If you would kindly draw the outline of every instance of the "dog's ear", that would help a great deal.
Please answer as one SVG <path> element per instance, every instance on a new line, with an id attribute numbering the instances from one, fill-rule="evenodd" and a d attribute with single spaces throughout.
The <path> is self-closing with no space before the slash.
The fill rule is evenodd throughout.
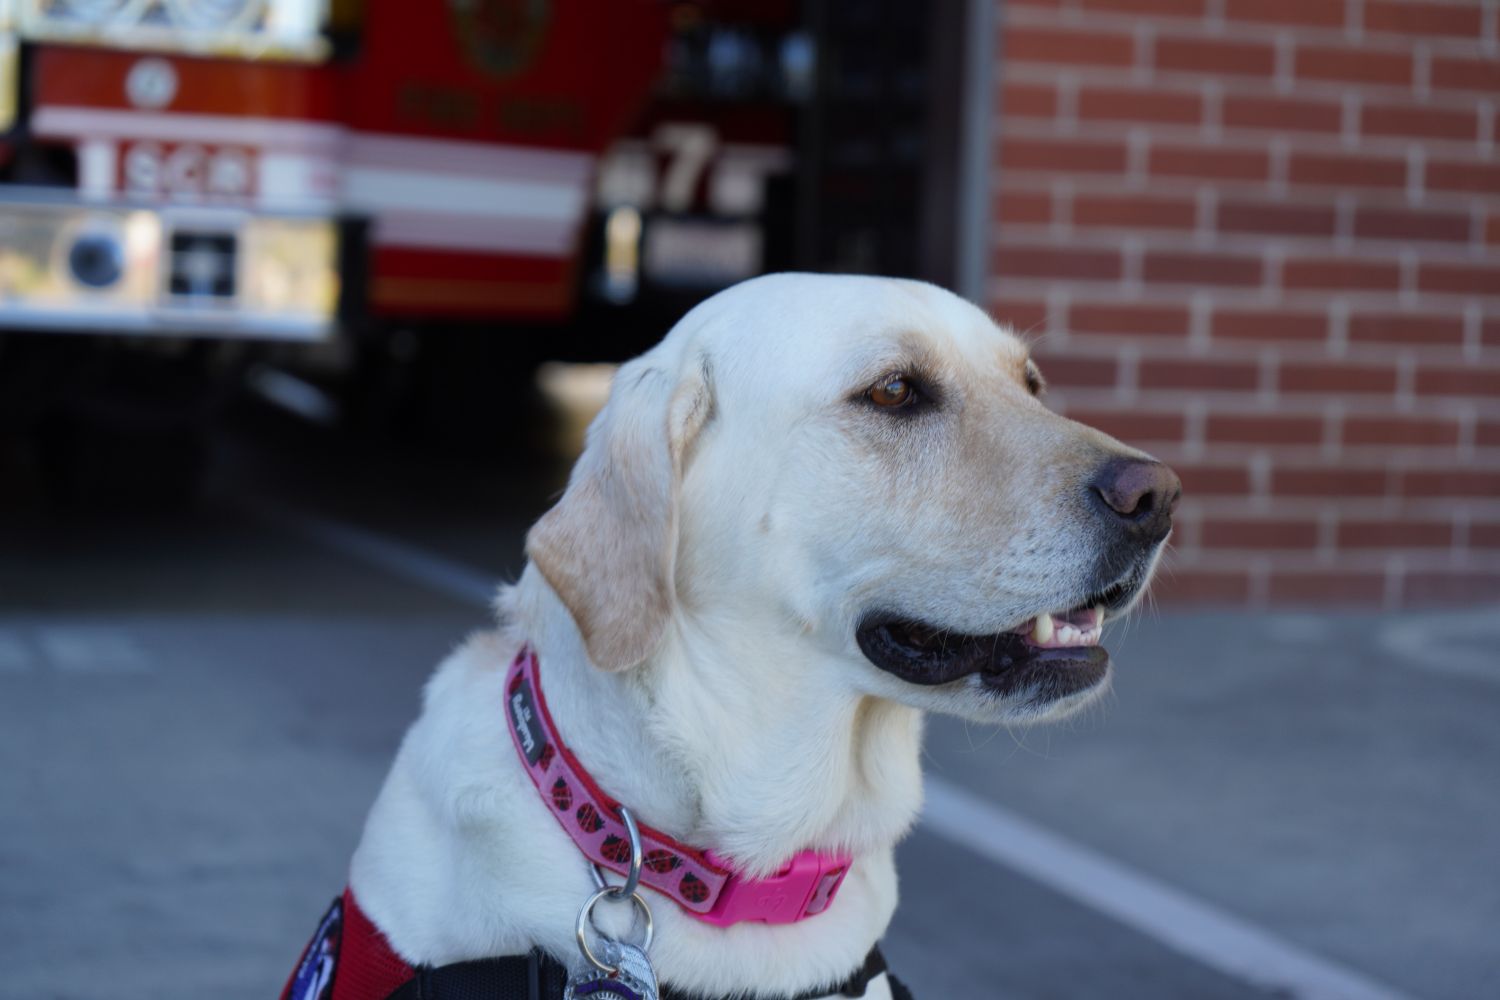
<path id="1" fill-rule="evenodd" d="M 684 457 L 711 409 L 706 369 L 695 366 L 689 375 L 681 379 L 643 360 L 624 365 L 615 376 L 606 405 L 589 427 L 584 452 L 574 467 L 564 496 L 529 530 L 526 553 L 569 610 L 583 637 L 590 659 L 602 669 L 619 670 L 641 663 L 659 643 L 674 602 L 673 576 L 676 550 L 678 493 Z"/>

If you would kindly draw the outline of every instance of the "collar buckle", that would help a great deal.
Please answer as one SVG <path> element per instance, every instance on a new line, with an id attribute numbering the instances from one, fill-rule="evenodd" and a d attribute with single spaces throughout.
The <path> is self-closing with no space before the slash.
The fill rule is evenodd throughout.
<path id="1" fill-rule="evenodd" d="M 783 869 L 766 878 L 754 879 L 734 874 L 725 882 L 712 908 L 699 917 L 708 922 L 722 927 L 748 920 L 772 924 L 789 924 L 818 914 L 829 908 L 841 885 L 851 863 L 849 856 L 830 855 L 808 850 L 797 853 Z M 732 863 L 708 850 L 705 855 L 709 861 L 721 867 L 732 869 Z"/>

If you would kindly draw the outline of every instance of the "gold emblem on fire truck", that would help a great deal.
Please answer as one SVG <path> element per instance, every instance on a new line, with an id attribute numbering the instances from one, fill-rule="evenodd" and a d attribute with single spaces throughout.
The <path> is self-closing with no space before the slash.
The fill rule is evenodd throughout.
<path id="1" fill-rule="evenodd" d="M 551 21 L 551 5 L 549 0 L 448 0 L 455 32 L 471 66 L 493 76 L 512 76 L 527 69 L 540 51 Z"/>

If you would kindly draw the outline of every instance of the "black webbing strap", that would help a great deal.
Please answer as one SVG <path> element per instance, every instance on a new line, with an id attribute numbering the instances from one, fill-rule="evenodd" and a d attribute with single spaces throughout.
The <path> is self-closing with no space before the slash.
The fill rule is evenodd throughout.
<path id="1" fill-rule="evenodd" d="M 560 1000 L 566 985 L 567 970 L 547 954 L 534 950 L 527 955 L 510 956 L 456 963 L 440 967 L 419 966 L 414 977 L 391 994 L 386 1000 Z M 860 969 L 843 982 L 832 988 L 821 988 L 786 1000 L 812 1000 L 831 994 L 852 997 L 862 997 L 870 981 L 888 969 L 878 947 L 870 952 Z M 702 997 L 665 987 L 660 1000 L 706 1000 Z M 911 995 L 892 978 L 893 991 L 898 997 Z"/>
<path id="2" fill-rule="evenodd" d="M 560 964 L 534 949 L 529 955 L 503 957 L 455 963 L 439 967 L 420 966 L 415 969 L 415 976 L 391 994 L 388 1000 L 547 1000 L 561 997 L 566 983 L 566 971 Z"/>

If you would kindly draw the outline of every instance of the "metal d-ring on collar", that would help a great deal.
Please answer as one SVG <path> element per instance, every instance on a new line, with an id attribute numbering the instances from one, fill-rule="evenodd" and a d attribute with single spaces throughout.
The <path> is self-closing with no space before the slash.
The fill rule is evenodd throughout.
<path id="1" fill-rule="evenodd" d="M 579 913 L 575 927 L 575 933 L 581 953 L 594 966 L 607 975 L 614 976 L 619 972 L 619 967 L 601 961 L 590 948 L 587 938 L 587 931 L 592 922 L 593 909 L 600 900 L 629 901 L 639 908 L 644 917 L 644 938 L 639 947 L 643 953 L 649 950 L 654 937 L 654 922 L 650 907 L 638 891 L 643 860 L 643 848 L 638 826 L 629 808 L 618 806 L 621 819 L 626 826 L 631 853 L 631 859 L 626 882 L 620 885 L 611 885 L 606 881 L 603 869 L 598 865 L 591 865 L 589 870 L 598 889 L 586 901 Z M 594 931 L 604 937 L 603 932 L 594 924 Z"/>
<path id="2" fill-rule="evenodd" d="M 642 841 L 638 826 L 630 810 L 622 805 L 617 808 L 621 819 L 626 826 L 631 854 L 630 864 L 626 882 L 618 886 L 609 885 L 605 879 L 604 870 L 597 864 L 591 865 L 591 870 L 596 887 L 602 890 L 608 890 L 612 899 L 617 900 L 636 895 L 639 885 L 643 859 Z"/>

